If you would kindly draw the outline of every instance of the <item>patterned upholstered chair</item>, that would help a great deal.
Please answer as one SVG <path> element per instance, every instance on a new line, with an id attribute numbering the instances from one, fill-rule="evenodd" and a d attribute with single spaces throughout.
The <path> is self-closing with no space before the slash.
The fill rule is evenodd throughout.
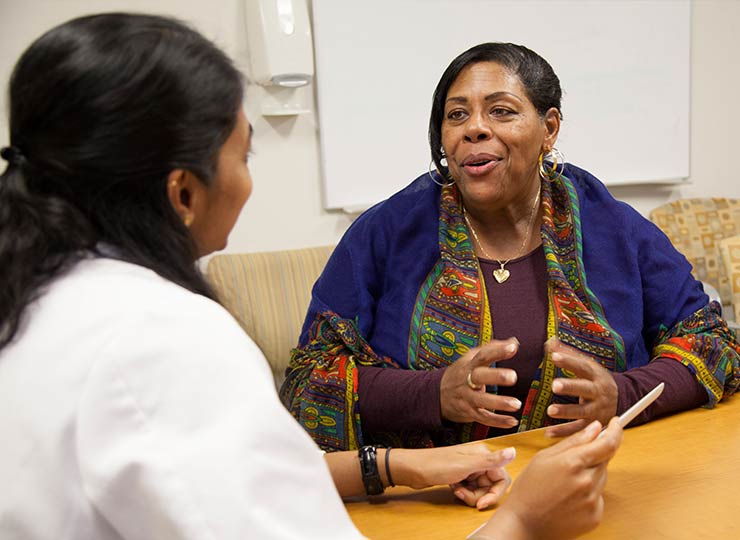
<path id="1" fill-rule="evenodd" d="M 269 362 L 277 387 L 282 383 L 292 347 L 296 345 L 311 296 L 311 289 L 331 254 L 334 246 L 325 246 L 284 251 L 242 254 L 224 254 L 214 256 L 208 263 L 206 274 L 223 304 L 258 345 Z"/>
<path id="2" fill-rule="evenodd" d="M 720 248 L 720 240 L 740 234 L 740 200 L 721 198 L 696 198 L 679 200 L 665 204 L 653 210 L 650 214 L 650 218 L 670 239 L 673 244 L 692 263 L 694 276 L 701 281 L 709 284 L 718 290 L 723 305 L 727 306 L 732 303 L 730 280 L 721 259 Z"/>
<path id="3" fill-rule="evenodd" d="M 738 326 L 740 323 L 740 235 L 720 240 L 720 247 L 725 270 L 728 277 L 732 299 L 732 303 L 734 310 L 734 321 Z"/>

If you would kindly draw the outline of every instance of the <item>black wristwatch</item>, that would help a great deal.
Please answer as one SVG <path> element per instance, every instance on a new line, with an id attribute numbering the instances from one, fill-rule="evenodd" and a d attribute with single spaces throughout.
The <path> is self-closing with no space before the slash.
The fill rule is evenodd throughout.
<path id="1" fill-rule="evenodd" d="M 384 488 L 378 471 L 377 462 L 377 450 L 375 446 L 363 446 L 358 451 L 358 455 L 362 474 L 363 484 L 368 495 L 377 495 L 384 492 Z"/>

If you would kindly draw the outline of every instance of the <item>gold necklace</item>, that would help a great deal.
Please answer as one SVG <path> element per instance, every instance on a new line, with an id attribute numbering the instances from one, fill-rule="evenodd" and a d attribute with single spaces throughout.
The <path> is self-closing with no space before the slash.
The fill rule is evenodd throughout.
<path id="1" fill-rule="evenodd" d="M 510 276 L 510 271 L 505 268 L 505 265 L 513 259 L 519 258 L 522 254 L 524 249 L 528 243 L 531 236 L 532 227 L 535 210 L 539 201 L 541 188 L 540 188 L 534 200 L 529 217 L 526 236 L 518 252 L 515 256 L 504 261 L 491 257 L 486 251 L 479 239 L 476 232 L 469 219 L 464 206 L 463 207 L 463 214 L 466 222 L 478 246 L 483 254 L 487 259 L 496 261 L 500 265 L 500 269 L 494 269 L 492 273 L 494 277 L 499 284 L 504 283 Z"/>

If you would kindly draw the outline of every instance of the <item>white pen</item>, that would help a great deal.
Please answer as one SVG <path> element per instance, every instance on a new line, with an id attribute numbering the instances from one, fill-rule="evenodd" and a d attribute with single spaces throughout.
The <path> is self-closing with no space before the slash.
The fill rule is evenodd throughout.
<path id="1" fill-rule="evenodd" d="M 626 411 L 621 415 L 619 416 L 618 421 L 621 427 L 624 428 L 660 396 L 664 388 L 665 384 L 661 382 Z M 484 527 L 487 522 L 484 522 L 467 536 L 466 540 L 472 537 Z M 597 437 L 598 440 L 604 433 L 603 429 L 602 431 Z"/>
<path id="2" fill-rule="evenodd" d="M 622 428 L 626 427 L 629 423 L 658 398 L 664 389 L 665 384 L 661 382 L 631 407 L 621 415 L 619 416 L 618 421 Z M 603 435 L 603 431 L 596 437 L 598 438 Z"/>

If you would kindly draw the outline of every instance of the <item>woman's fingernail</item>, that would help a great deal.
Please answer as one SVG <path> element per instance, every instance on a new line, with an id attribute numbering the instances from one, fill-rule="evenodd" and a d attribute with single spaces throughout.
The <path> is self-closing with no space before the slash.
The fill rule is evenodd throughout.
<path id="1" fill-rule="evenodd" d="M 522 404 L 521 403 L 518 399 L 513 399 L 509 401 L 510 407 L 512 407 L 516 409 L 517 410 L 520 408 Z"/>
<path id="2" fill-rule="evenodd" d="M 554 361 L 559 361 L 562 359 L 562 355 L 559 353 L 552 353 L 551 355 L 551 359 Z"/>
<path id="3" fill-rule="evenodd" d="M 517 349 L 519 344 L 511 343 L 506 346 L 505 351 L 508 353 L 514 353 Z"/>
<path id="4" fill-rule="evenodd" d="M 514 447 L 508 447 L 501 451 L 501 454 L 502 458 L 508 461 L 513 460 L 516 456 L 516 451 Z"/>
<path id="5" fill-rule="evenodd" d="M 548 407 L 547 412 L 548 415 L 551 416 L 558 414 L 559 410 L 559 407 L 555 405 L 552 405 Z"/>
<path id="6" fill-rule="evenodd" d="M 553 382 L 552 387 L 553 392 L 558 393 L 562 391 L 562 383 L 558 381 L 554 381 L 556 382 Z"/>
<path id="7" fill-rule="evenodd" d="M 458 490 L 454 492 L 454 495 L 461 500 L 464 500 L 464 494 L 462 491 Z"/>

